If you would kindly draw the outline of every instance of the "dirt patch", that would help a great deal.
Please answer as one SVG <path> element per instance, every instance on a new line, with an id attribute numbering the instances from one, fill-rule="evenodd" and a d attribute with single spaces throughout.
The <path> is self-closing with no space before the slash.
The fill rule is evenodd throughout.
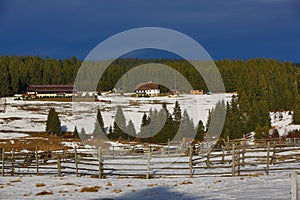
<path id="1" fill-rule="evenodd" d="M 11 183 L 19 182 L 23 182 L 22 181 L 21 179 L 16 179 L 18 180 L 10 180 Z"/>
<path id="2" fill-rule="evenodd" d="M 116 193 L 121 193 L 123 191 L 120 189 L 114 189 L 113 192 Z"/>
<path id="3" fill-rule="evenodd" d="M 19 110 L 29 111 L 34 112 L 38 112 L 43 110 L 43 109 L 38 107 L 34 107 L 23 105 L 19 107 Z"/>
<path id="4" fill-rule="evenodd" d="M 193 184 L 191 181 L 184 181 L 180 184 L 182 185 Z"/>
<path id="5" fill-rule="evenodd" d="M 53 195 L 53 192 L 52 191 L 48 191 L 44 190 L 44 191 L 37 193 L 36 196 L 45 195 Z"/>
<path id="6" fill-rule="evenodd" d="M 98 186 L 95 186 L 91 187 L 85 187 L 81 188 L 80 192 L 98 192 L 98 191 L 100 187 Z"/>
<path id="7" fill-rule="evenodd" d="M 108 186 L 112 186 L 112 184 L 113 183 L 109 182 L 105 185 Z"/>
<path id="8" fill-rule="evenodd" d="M 67 185 L 72 186 L 70 185 L 76 186 L 80 186 L 80 185 L 73 183 L 68 182 L 61 185 Z"/>
<path id="9" fill-rule="evenodd" d="M 19 117 L 9 117 L 5 118 L 0 118 L 6 122 L 18 120 L 19 120 L 23 119 Z"/>
<path id="10" fill-rule="evenodd" d="M 157 184 L 149 184 L 146 186 L 151 187 L 157 186 Z"/>
<path id="11" fill-rule="evenodd" d="M 47 151 L 56 150 L 67 149 L 69 148 L 65 146 L 61 143 L 64 142 L 81 142 L 80 139 L 70 138 L 64 138 L 64 136 L 59 136 L 51 135 L 45 132 L 21 132 L 24 133 L 28 134 L 31 136 L 21 138 L 11 139 L 0 139 L 0 148 L 4 148 L 5 152 L 10 151 L 13 149 L 17 152 L 23 150 L 35 151 L 37 146 L 38 150 Z"/>
<path id="12" fill-rule="evenodd" d="M 37 182 L 36 187 L 42 187 L 47 186 L 43 183 L 38 183 Z"/>

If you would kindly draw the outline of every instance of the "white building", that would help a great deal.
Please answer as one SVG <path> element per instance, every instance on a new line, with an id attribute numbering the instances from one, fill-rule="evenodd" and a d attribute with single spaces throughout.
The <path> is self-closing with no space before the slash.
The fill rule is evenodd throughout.
<path id="1" fill-rule="evenodd" d="M 141 83 L 137 84 L 136 89 L 135 87 L 135 92 L 137 96 L 143 97 L 152 96 L 158 96 L 156 95 L 160 94 L 160 87 L 158 83 L 152 82 L 148 82 L 146 83 Z"/>

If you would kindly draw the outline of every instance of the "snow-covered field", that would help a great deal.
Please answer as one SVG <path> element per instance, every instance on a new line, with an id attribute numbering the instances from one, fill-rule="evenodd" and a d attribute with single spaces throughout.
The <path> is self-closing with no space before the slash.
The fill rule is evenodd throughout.
<path id="1" fill-rule="evenodd" d="M 0 112 L 0 138 L 9 139 L 16 137 L 22 137 L 27 136 L 21 133 L 44 131 L 48 112 L 51 107 L 54 107 L 59 114 L 64 131 L 74 131 L 75 124 L 80 132 L 81 127 L 85 128 L 87 133 L 93 132 L 96 113 L 98 108 L 101 109 L 106 128 L 113 124 L 116 106 L 122 106 L 127 122 L 131 119 L 134 123 L 137 133 L 140 129 L 140 126 L 143 113 L 147 112 L 151 109 L 161 109 L 161 103 L 165 101 L 170 112 L 173 112 L 173 108 L 176 100 L 180 103 L 182 110 L 187 110 L 190 116 L 193 120 L 195 125 L 201 119 L 205 125 L 206 124 L 209 109 L 213 108 L 219 100 L 223 99 L 229 102 L 233 94 L 194 95 L 182 95 L 176 98 L 162 97 L 140 98 L 130 97 L 130 94 L 121 95 L 111 94 L 102 94 L 104 95 L 99 97 L 100 102 L 88 102 L 76 103 L 75 114 L 72 102 L 38 101 L 16 101 L 11 98 L 6 98 L 5 112 Z M 278 129 L 279 135 L 286 135 L 290 130 L 300 129 L 300 125 L 296 125 L 292 124 L 292 115 L 287 111 L 283 112 L 270 113 L 271 121 L 272 126 Z"/>
<path id="2" fill-rule="evenodd" d="M 130 94 L 123 95 L 107 94 L 102 94 L 104 95 L 99 97 L 100 102 L 82 102 L 78 104 L 76 102 L 76 114 L 74 115 L 72 104 L 72 102 L 37 101 L 16 101 L 11 98 L 6 98 L 6 102 L 7 104 L 4 113 L 0 113 L 0 131 L 9 131 L 14 132 L 18 131 L 23 132 L 35 132 L 44 131 L 48 112 L 51 107 L 54 107 L 58 113 L 63 127 L 65 131 L 73 131 L 76 124 L 79 131 L 83 126 L 88 134 L 93 131 L 97 109 L 101 109 L 104 122 L 106 127 L 108 127 L 113 124 L 115 112 L 117 106 L 122 106 L 127 122 L 131 119 L 134 123 L 137 132 L 139 131 L 143 113 L 145 112 L 149 112 L 150 108 L 159 110 L 162 106 L 161 103 L 165 101 L 170 112 L 173 112 L 173 108 L 176 101 L 181 105 L 182 111 L 187 110 L 195 125 L 200 119 L 205 124 L 207 120 L 208 110 L 214 107 L 219 100 L 229 101 L 232 95 L 232 94 L 195 95 L 183 95 L 175 98 L 165 97 L 138 98 L 134 97 L 130 97 Z"/>
<path id="3" fill-rule="evenodd" d="M 293 130 L 300 130 L 300 125 L 298 125 L 292 124 L 293 120 L 293 118 L 292 113 L 288 111 L 283 111 L 285 112 L 275 112 L 277 113 L 271 112 L 270 114 L 271 122 L 271 126 L 277 129 L 280 136 L 287 135 L 288 133 L 289 132 Z"/>
<path id="4" fill-rule="evenodd" d="M 100 179 L 81 177 L 64 177 L 44 176 L 22 177 L 1 177 L 0 182 L 0 199 L 103 199 L 126 200 L 141 199 L 145 200 L 150 199 L 160 200 L 169 199 L 184 199 L 188 200 L 197 199 L 212 199 L 216 200 L 227 199 L 271 199 L 286 200 L 291 199 L 291 187 L 289 173 L 281 173 L 267 176 L 249 177 L 212 177 L 190 178 L 179 178 L 173 179 L 169 178 L 144 180 L 146 179 Z M 84 187 L 92 187 L 96 192 L 81 192 Z M 44 191 L 50 194 L 47 195 L 36 195 Z"/>

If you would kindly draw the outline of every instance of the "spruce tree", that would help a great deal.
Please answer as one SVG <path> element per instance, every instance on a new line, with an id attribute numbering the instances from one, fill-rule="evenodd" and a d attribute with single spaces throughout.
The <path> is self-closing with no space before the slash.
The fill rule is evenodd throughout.
<path id="1" fill-rule="evenodd" d="M 108 138 L 117 140 L 119 139 L 123 140 L 127 140 L 127 134 L 123 131 L 126 131 L 126 120 L 123 112 L 121 107 L 119 106 L 118 105 L 115 117 L 115 120 L 113 126 L 114 126 L 113 131 L 113 132 L 110 137 Z"/>
<path id="2" fill-rule="evenodd" d="M 95 125 L 93 133 L 93 138 L 102 138 L 105 133 L 104 123 L 103 120 L 100 109 L 98 109 L 97 114 Z"/>
<path id="3" fill-rule="evenodd" d="M 89 137 L 86 133 L 85 129 L 83 128 L 82 127 L 80 134 L 80 136 L 81 140 L 85 140 L 89 139 Z"/>
<path id="4" fill-rule="evenodd" d="M 145 140 L 147 138 L 148 138 L 150 131 L 150 129 L 148 125 L 151 123 L 151 119 L 149 115 L 149 118 L 145 112 L 142 118 L 141 126 L 141 130 L 139 136 L 139 138 L 143 138 L 141 139 L 142 141 Z"/>
<path id="5" fill-rule="evenodd" d="M 195 140 L 202 142 L 204 140 L 205 134 L 205 129 L 202 121 L 200 119 L 197 126 L 197 131 L 195 136 Z"/>
<path id="6" fill-rule="evenodd" d="M 76 125 L 73 132 L 73 137 L 75 138 L 79 138 L 79 135 Z"/>
<path id="7" fill-rule="evenodd" d="M 128 141 L 133 140 L 136 138 L 136 132 L 133 121 L 131 120 L 130 119 L 126 128 L 127 139 Z"/>
<path id="8" fill-rule="evenodd" d="M 298 124 L 300 124 L 300 111 L 299 106 L 295 106 L 293 113 L 293 123 Z"/>
<path id="9" fill-rule="evenodd" d="M 61 128 L 61 124 L 57 113 L 54 108 L 50 108 L 47 119 L 46 126 L 46 132 L 50 133 L 51 134 L 61 135 L 62 133 Z"/>

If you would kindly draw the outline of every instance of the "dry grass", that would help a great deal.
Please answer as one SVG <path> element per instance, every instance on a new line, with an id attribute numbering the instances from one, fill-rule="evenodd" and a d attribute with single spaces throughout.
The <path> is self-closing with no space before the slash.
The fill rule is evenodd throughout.
<path id="1" fill-rule="evenodd" d="M 48 191 L 44 190 L 44 191 L 37 193 L 36 196 L 47 195 L 53 195 L 53 192 L 52 191 Z"/>
<path id="2" fill-rule="evenodd" d="M 44 110 L 43 109 L 35 107 L 31 107 L 26 105 L 22 105 L 22 107 L 21 105 L 19 109 L 22 110 L 36 112 Z"/>
<path id="3" fill-rule="evenodd" d="M 149 184 L 146 186 L 151 187 L 157 186 L 157 184 Z"/>
<path id="4" fill-rule="evenodd" d="M 15 180 L 10 180 L 11 183 L 19 182 L 23 182 L 22 181 L 20 178 Z"/>
<path id="5" fill-rule="evenodd" d="M 121 193 L 123 191 L 120 189 L 114 189 L 113 192 L 116 193 Z"/>
<path id="6" fill-rule="evenodd" d="M 70 191 L 64 190 L 61 190 L 57 192 L 61 193 L 68 193 Z"/>
<path id="7" fill-rule="evenodd" d="M 180 184 L 182 185 L 193 184 L 191 181 L 184 181 Z"/>
<path id="8" fill-rule="evenodd" d="M 37 182 L 36 187 L 42 187 L 47 186 L 43 183 L 38 183 Z"/>
<path id="9" fill-rule="evenodd" d="M 80 185 L 73 183 L 68 182 L 61 185 L 71 185 L 80 186 Z"/>
<path id="10" fill-rule="evenodd" d="M 108 186 L 112 186 L 112 184 L 113 183 L 109 182 L 105 185 Z"/>
<path id="11" fill-rule="evenodd" d="M 13 149 L 16 151 L 20 151 L 24 149 L 31 151 L 35 151 L 36 146 L 38 146 L 38 149 L 43 151 L 67 149 L 62 143 L 63 142 L 81 142 L 80 139 L 68 138 L 64 138 L 64 136 L 59 136 L 51 135 L 45 132 L 19 132 L 22 133 L 28 134 L 31 136 L 22 138 L 14 139 L 0 139 L 0 148 L 4 148 L 6 152 L 11 150 Z M 12 132 L 10 131 L 4 131 L 0 130 L 1 132 L 10 133 Z"/>
<path id="12" fill-rule="evenodd" d="M 91 187 L 85 187 L 81 188 L 80 192 L 98 192 L 98 191 L 100 187 L 98 186 L 95 186 Z"/>

